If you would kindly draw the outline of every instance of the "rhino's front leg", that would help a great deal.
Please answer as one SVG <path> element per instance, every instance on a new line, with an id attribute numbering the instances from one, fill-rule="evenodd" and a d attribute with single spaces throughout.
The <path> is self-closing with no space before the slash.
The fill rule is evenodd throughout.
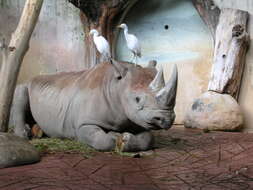
<path id="1" fill-rule="evenodd" d="M 121 150 L 125 152 L 143 151 L 147 150 L 152 148 L 154 143 L 154 138 L 152 134 L 150 132 L 146 131 L 144 132 L 142 132 L 135 135 L 127 132 L 123 133 L 123 138 L 122 136 L 123 142 Z"/>
<path id="2" fill-rule="evenodd" d="M 116 142 L 117 138 L 121 135 L 119 133 L 111 132 L 107 133 L 99 127 L 95 125 L 84 125 L 79 128 L 77 132 L 77 137 L 79 141 L 85 143 L 94 148 L 97 150 L 106 151 L 110 151 L 115 149 Z"/>

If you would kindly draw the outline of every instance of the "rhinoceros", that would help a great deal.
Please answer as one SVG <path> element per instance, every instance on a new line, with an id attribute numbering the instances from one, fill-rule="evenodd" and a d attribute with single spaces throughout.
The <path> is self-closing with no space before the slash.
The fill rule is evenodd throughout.
<path id="1" fill-rule="evenodd" d="M 26 138 L 30 129 L 27 124 L 29 116 L 32 116 L 35 122 L 40 126 L 44 133 L 50 137 L 71 138 L 85 143 L 98 150 L 105 151 L 109 151 L 114 149 L 117 143 L 121 142 L 121 151 L 141 151 L 151 149 L 154 141 L 150 130 L 165 129 L 169 129 L 173 124 L 175 117 L 174 109 L 177 89 L 177 70 L 176 66 L 169 81 L 165 86 L 162 70 L 157 72 L 155 68 L 144 68 L 125 62 L 115 62 L 112 64 L 106 62 L 97 65 L 91 69 L 75 72 L 69 72 L 47 75 L 41 75 L 36 77 L 29 82 L 17 87 L 14 96 L 12 111 L 12 116 L 15 128 L 14 131 L 16 135 Z"/>

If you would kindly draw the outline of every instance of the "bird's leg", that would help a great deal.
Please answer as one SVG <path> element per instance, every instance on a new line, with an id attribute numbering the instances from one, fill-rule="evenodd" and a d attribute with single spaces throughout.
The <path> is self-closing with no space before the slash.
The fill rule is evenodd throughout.
<path id="1" fill-rule="evenodd" d="M 135 55 L 135 66 L 137 66 L 138 57 L 139 56 Z"/>
<path id="2" fill-rule="evenodd" d="M 137 54 L 134 54 L 134 61 L 135 59 L 134 64 L 136 68 L 137 66 L 137 58 L 138 58 Z"/>
<path id="3" fill-rule="evenodd" d="M 134 63 L 135 67 L 136 65 L 136 55 L 133 51 L 133 60 L 132 58 L 131 63 Z"/>
<path id="4" fill-rule="evenodd" d="M 133 54 L 133 56 L 130 62 L 130 63 L 134 63 L 133 62 L 135 58 L 135 54 Z"/>
<path id="5" fill-rule="evenodd" d="M 102 62 L 110 62 L 111 59 L 110 56 L 103 54 L 102 53 L 100 60 Z"/>

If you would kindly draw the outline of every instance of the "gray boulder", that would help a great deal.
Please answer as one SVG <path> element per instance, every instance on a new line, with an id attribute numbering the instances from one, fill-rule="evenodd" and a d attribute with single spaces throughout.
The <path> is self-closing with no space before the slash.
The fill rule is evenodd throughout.
<path id="1" fill-rule="evenodd" d="M 21 138 L 12 134 L 4 133 L 0 133 L 0 168 L 3 168 L 8 167 L 21 165 L 34 163 L 40 161 L 40 156 L 38 152 L 33 145 L 31 145 L 28 141 Z"/>
<path id="2" fill-rule="evenodd" d="M 225 131 L 233 131 L 242 129 L 243 125 L 243 116 L 239 106 L 236 100 L 231 96 L 227 94 L 221 94 L 214 92 L 208 91 L 195 100 L 190 108 L 186 114 L 184 122 L 185 127 L 190 128 L 196 128 L 212 130 Z"/>

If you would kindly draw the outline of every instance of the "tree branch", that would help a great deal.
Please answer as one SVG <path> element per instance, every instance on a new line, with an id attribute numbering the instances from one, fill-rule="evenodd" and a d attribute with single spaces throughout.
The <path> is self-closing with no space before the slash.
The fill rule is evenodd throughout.
<path id="1" fill-rule="evenodd" d="M 243 72 L 246 54 L 250 40 L 249 35 L 246 30 L 247 28 L 248 12 L 240 10 L 234 9 L 222 9 L 221 14 L 219 19 L 219 23 L 216 30 L 216 35 L 214 55 L 214 62 L 212 67 L 211 78 L 208 86 L 208 90 L 213 91 L 220 93 L 226 93 L 232 96 L 237 99 L 240 87 L 241 80 Z"/>
<path id="2" fill-rule="evenodd" d="M 214 39 L 215 37 L 215 32 L 218 22 L 220 13 L 220 9 L 214 4 L 213 0 L 192 0 L 193 3 L 195 7 L 199 13 L 199 14 L 202 18 L 210 30 L 210 31 L 212 35 Z"/>
<path id="3" fill-rule="evenodd" d="M 8 129 L 8 124 L 10 109 L 15 88 L 21 64 L 26 53 L 29 47 L 29 42 L 33 31 L 38 19 L 43 2 L 43 0 L 27 0 L 24 7 L 19 23 L 16 30 L 13 34 L 11 40 L 7 49 L 8 53 L 5 52 L 5 59 L 2 64 L 0 78 L 0 90 L 1 88 L 0 95 L 0 131 L 5 133 Z"/>

